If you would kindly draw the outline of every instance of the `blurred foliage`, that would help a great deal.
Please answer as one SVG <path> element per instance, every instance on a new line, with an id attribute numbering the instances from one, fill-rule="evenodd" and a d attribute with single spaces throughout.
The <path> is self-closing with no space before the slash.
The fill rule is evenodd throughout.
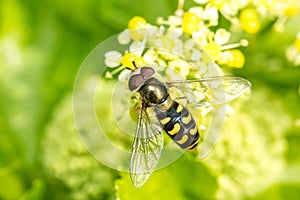
<path id="1" fill-rule="evenodd" d="M 276 32 L 268 29 L 248 38 L 250 46 L 245 48 L 246 66 L 242 69 L 224 69 L 229 72 L 249 79 L 253 83 L 252 94 L 244 100 L 237 100 L 232 106 L 237 112 L 227 120 L 223 135 L 215 151 L 204 161 L 195 161 L 188 153 L 169 167 L 154 173 L 144 187 L 137 189 L 132 186 L 128 174 L 121 174 L 106 167 L 91 157 L 81 144 L 73 125 L 72 119 L 71 94 L 75 77 L 81 63 L 87 54 L 100 42 L 124 29 L 132 16 L 140 15 L 145 17 L 150 23 L 155 21 L 158 16 L 166 17 L 174 12 L 178 2 L 174 0 L 133 1 L 117 0 L 70 1 L 2 0 L 0 4 L 0 176 L 0 199 L 113 199 L 117 197 L 121 199 L 159 199 L 207 199 L 219 197 L 266 199 L 298 199 L 300 189 L 300 102 L 299 95 L 300 71 L 286 61 L 284 50 L 294 39 L 299 27 L 299 15 L 288 21 L 285 32 Z"/>
<path id="2" fill-rule="evenodd" d="M 116 176 L 111 169 L 104 166 L 90 155 L 83 146 L 77 134 L 73 121 L 72 104 L 72 100 L 71 96 L 67 96 L 57 108 L 55 115 L 56 116 L 51 122 L 46 130 L 44 139 L 41 144 L 42 148 L 39 156 L 43 166 L 45 167 L 45 171 L 52 177 L 57 178 L 66 187 L 70 189 L 70 199 L 113 199 L 114 194 L 113 189 L 114 182 L 113 181 Z M 57 196 L 58 200 L 63 197 Z M 59 192 L 55 191 L 55 195 Z"/>
<path id="3" fill-rule="evenodd" d="M 131 199 L 169 199 L 171 196 L 173 200 L 186 199 L 209 199 L 214 196 L 214 194 L 217 188 L 217 184 L 216 180 L 208 170 L 208 169 L 201 164 L 195 162 L 190 158 L 186 154 L 176 161 L 176 164 L 170 166 L 156 173 L 151 176 L 151 181 L 147 182 L 142 188 L 135 188 L 132 184 L 128 175 L 129 174 L 123 174 L 122 178 L 116 181 L 116 191 L 117 197 L 124 200 Z"/>

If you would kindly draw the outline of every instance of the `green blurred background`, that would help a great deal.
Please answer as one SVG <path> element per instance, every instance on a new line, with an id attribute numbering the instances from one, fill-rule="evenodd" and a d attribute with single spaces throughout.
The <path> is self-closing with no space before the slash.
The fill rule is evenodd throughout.
<path id="1" fill-rule="evenodd" d="M 124 30 L 130 18 L 137 15 L 143 16 L 149 23 L 154 24 L 158 16 L 166 17 L 174 13 L 177 6 L 177 0 L 130 1 L 126 0 L 93 0 L 89 1 L 79 0 L 50 1 L 24 0 L 0 0 L 0 173 L 0 199 L 114 199 L 118 196 L 122 199 L 169 199 L 206 199 L 222 197 L 226 198 L 249 199 L 297 199 L 300 195 L 300 100 L 299 95 L 300 73 L 299 68 L 293 66 L 286 61 L 285 48 L 292 43 L 299 28 L 299 15 L 288 21 L 285 31 L 280 33 L 267 28 L 255 36 L 249 36 L 250 46 L 244 49 L 246 64 L 244 68 L 235 70 L 224 68 L 226 72 L 245 77 L 253 83 L 252 95 L 232 105 L 236 111 L 231 121 L 226 124 L 224 133 L 216 149 L 216 153 L 202 162 L 195 161 L 190 155 L 185 155 L 170 167 L 153 174 L 148 183 L 141 189 L 133 188 L 127 174 L 121 174 L 104 166 L 92 158 L 81 145 L 73 126 L 71 94 L 76 74 L 83 60 L 96 45 L 107 38 Z M 221 180 L 232 180 L 230 183 Z"/>

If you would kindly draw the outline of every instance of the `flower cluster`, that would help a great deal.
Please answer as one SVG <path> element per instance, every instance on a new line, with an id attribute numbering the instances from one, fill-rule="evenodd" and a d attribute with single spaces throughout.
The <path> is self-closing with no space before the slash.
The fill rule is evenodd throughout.
<path id="1" fill-rule="evenodd" d="M 273 110 L 277 104 L 276 99 L 270 91 L 265 89 L 259 89 L 252 91 L 255 98 L 249 99 L 244 102 L 238 101 L 234 102 L 235 113 L 231 118 L 230 123 L 226 123 L 223 130 L 222 138 L 216 146 L 213 153 L 202 161 L 218 176 L 219 187 L 215 199 L 248 199 L 260 193 L 273 184 L 279 179 L 285 166 L 284 155 L 287 147 L 285 140 L 284 132 L 294 123 L 291 117 L 285 112 L 283 108 L 276 109 L 275 114 L 268 111 Z M 264 102 L 269 102 L 269 104 L 258 109 L 253 109 L 252 105 L 257 105 L 264 104 Z M 258 120 L 262 123 L 257 123 Z"/>
<path id="2" fill-rule="evenodd" d="M 141 66 L 147 64 L 154 64 L 167 72 L 169 68 L 178 73 L 184 78 L 188 77 L 193 71 L 191 65 L 199 66 L 196 61 L 200 59 L 201 54 L 199 49 L 203 48 L 213 62 L 235 68 L 243 68 L 245 61 L 245 56 L 238 47 L 248 45 L 248 40 L 241 38 L 242 33 L 251 34 L 257 34 L 267 22 L 275 21 L 273 28 L 278 31 L 283 30 L 285 21 L 289 18 L 297 14 L 299 10 L 299 3 L 295 0 L 266 0 L 262 1 L 254 0 L 239 1 L 233 0 L 194 0 L 197 5 L 184 11 L 183 8 L 184 0 L 180 0 L 176 11 L 166 19 L 158 16 L 156 25 L 151 25 L 142 17 L 136 16 L 131 19 L 128 24 L 128 28 L 118 36 L 118 42 L 123 45 L 129 45 L 129 49 L 124 52 L 110 51 L 105 54 L 105 64 L 109 67 L 117 69 L 108 71 L 105 77 L 110 78 L 121 71 L 126 67 L 131 69 L 134 67 L 131 61 L 135 61 L 136 65 Z M 296 55 L 297 42 L 295 42 L 294 48 L 288 48 L 288 57 L 296 66 L 299 61 Z M 221 17 L 229 22 L 229 26 L 225 27 L 220 27 L 220 21 Z M 185 60 L 173 54 L 178 54 L 182 56 L 181 52 L 191 51 L 189 55 L 184 55 Z M 153 44 L 159 47 L 169 50 L 169 52 L 151 48 Z M 182 41 L 181 35 L 191 38 L 191 40 Z M 120 76 L 124 77 L 125 71 Z M 196 49 L 195 44 L 198 46 Z"/>
<path id="3" fill-rule="evenodd" d="M 231 33 L 224 28 L 219 28 L 213 31 L 212 28 L 218 24 L 218 10 L 213 6 L 208 5 L 204 7 L 199 6 L 190 8 L 186 13 L 182 9 L 182 1 L 180 1 L 178 8 L 174 15 L 165 20 L 160 17 L 157 20 L 157 25 L 151 25 L 142 17 L 136 16 L 131 19 L 128 24 L 128 28 L 121 33 L 118 37 L 118 42 L 122 45 L 128 45 L 128 49 L 124 52 L 110 51 L 105 54 L 105 64 L 111 68 L 117 68 L 106 73 L 106 77 L 110 78 L 121 71 L 125 68 L 129 68 L 133 69 L 133 60 L 137 66 L 141 66 L 148 64 L 157 66 L 159 71 L 163 71 L 168 75 L 173 76 L 172 71 L 184 78 L 194 76 L 195 66 L 199 66 L 202 70 L 201 75 L 205 77 L 207 69 L 204 69 L 202 62 L 206 64 L 211 60 L 219 64 L 239 68 L 243 67 L 245 60 L 243 53 L 239 50 L 234 48 L 248 45 L 248 41 L 244 39 L 230 45 Z M 122 72 L 119 78 L 122 78 L 126 72 Z"/>
<path id="4" fill-rule="evenodd" d="M 282 30 L 284 23 L 288 17 L 291 17 L 298 13 L 299 5 L 295 0 L 289 0 L 285 1 L 281 0 L 260 1 L 254 0 L 240 1 L 230 0 L 194 0 L 198 6 L 190 7 L 187 11 L 183 11 L 183 5 L 184 1 L 180 1 L 175 14 L 170 16 L 166 19 L 159 17 L 157 19 L 157 25 L 151 25 L 143 18 L 138 16 L 134 17 L 129 21 L 127 29 L 119 35 L 118 42 L 123 45 L 129 45 L 129 49 L 124 52 L 111 51 L 106 53 L 105 58 L 105 64 L 110 68 L 124 66 L 106 74 L 108 78 L 121 71 L 126 67 L 133 68 L 132 61 L 140 66 L 146 64 L 155 64 L 159 66 L 173 69 L 185 78 L 189 75 L 190 65 L 172 54 L 180 54 L 191 49 L 190 58 L 185 57 L 186 61 L 195 61 L 200 59 L 199 47 L 204 49 L 210 58 L 219 65 L 225 65 L 230 67 L 239 68 L 243 67 L 245 60 L 244 54 L 236 47 L 243 46 L 247 46 L 249 42 L 245 39 L 241 39 L 234 43 L 230 43 L 231 38 L 239 38 L 242 32 L 249 34 L 254 34 L 259 32 L 263 23 L 267 20 L 275 20 L 274 27 L 277 30 Z M 224 28 L 219 26 L 219 22 L 221 17 L 225 18 L 230 23 L 230 27 Z M 184 43 L 180 37 L 183 34 L 190 38 L 198 46 L 197 50 L 190 41 Z M 155 44 L 162 48 L 168 49 L 171 52 L 161 52 L 161 50 L 154 49 L 149 46 Z M 289 50 L 289 57 L 293 57 L 296 53 Z M 162 33 L 167 30 L 168 34 Z M 150 48 L 145 48 L 148 45 Z M 198 63 L 191 63 L 197 65 Z"/>
<path id="5" fill-rule="evenodd" d="M 182 5 L 179 4 L 178 8 L 174 16 L 170 16 L 167 20 L 163 20 L 162 18 L 158 18 L 157 23 L 160 25 L 168 25 L 170 28 L 183 33 L 191 37 L 197 44 L 203 48 L 213 61 L 221 65 L 226 65 L 230 67 L 241 68 L 245 62 L 245 58 L 242 52 L 238 49 L 233 49 L 242 46 L 248 46 L 248 40 L 242 39 L 235 43 L 229 43 L 232 36 L 232 34 L 228 28 L 228 30 L 219 26 L 219 12 L 220 4 L 211 4 L 211 2 L 199 1 L 195 1 L 201 5 L 195 7 L 191 7 L 188 11 L 184 12 L 182 9 Z"/>
<path id="6" fill-rule="evenodd" d="M 232 27 L 236 29 L 241 29 L 245 32 L 250 34 L 254 34 L 258 32 L 263 24 L 264 20 L 275 20 L 274 27 L 277 30 L 282 30 L 285 22 L 288 18 L 293 16 L 297 14 L 299 10 L 299 3 L 295 0 L 261 0 L 263 1 L 255 0 L 247 0 L 243 1 L 229 0 L 193 0 L 197 3 L 212 11 L 210 16 L 214 16 L 214 19 L 218 19 L 216 10 L 231 23 Z"/>

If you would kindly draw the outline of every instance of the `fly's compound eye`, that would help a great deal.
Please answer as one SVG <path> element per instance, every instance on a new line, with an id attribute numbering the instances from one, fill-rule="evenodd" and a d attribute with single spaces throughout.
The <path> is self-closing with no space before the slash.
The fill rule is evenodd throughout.
<path id="1" fill-rule="evenodd" d="M 141 72 L 140 73 L 144 78 L 148 78 L 152 76 L 155 72 L 154 69 L 153 69 L 149 67 L 143 67 L 142 69 L 141 67 Z"/>
<path id="2" fill-rule="evenodd" d="M 141 74 L 138 74 L 131 76 L 128 82 L 128 86 L 130 90 L 131 91 L 135 90 L 137 88 L 143 83 L 144 79 L 142 75 Z"/>

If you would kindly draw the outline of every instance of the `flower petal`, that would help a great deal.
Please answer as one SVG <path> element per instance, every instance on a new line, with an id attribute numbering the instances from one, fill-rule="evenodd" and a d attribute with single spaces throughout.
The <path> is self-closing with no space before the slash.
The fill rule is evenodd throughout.
<path id="1" fill-rule="evenodd" d="M 212 21 L 218 21 L 219 16 L 217 8 L 214 6 L 209 5 L 211 4 L 207 4 L 203 12 L 203 19 L 204 19 Z"/>
<path id="2" fill-rule="evenodd" d="M 121 82 L 127 82 L 130 76 L 131 71 L 129 70 L 125 70 L 121 71 L 121 72 L 118 77 L 118 80 Z"/>
<path id="3" fill-rule="evenodd" d="M 204 4 L 208 2 L 208 0 L 195 0 L 193 1 L 199 4 Z"/>
<path id="4" fill-rule="evenodd" d="M 105 59 L 104 61 L 106 66 L 111 67 L 109 68 L 113 68 L 119 66 L 121 64 L 122 54 L 117 51 L 109 51 L 105 53 Z"/>
<path id="5" fill-rule="evenodd" d="M 157 52 L 156 52 L 152 49 L 148 49 L 147 51 L 143 56 L 144 59 L 147 64 L 151 64 L 156 63 L 154 62 L 158 59 L 158 55 Z"/>
<path id="6" fill-rule="evenodd" d="M 138 56 L 141 56 L 144 50 L 146 42 L 145 38 L 144 40 L 140 41 L 133 41 L 129 48 L 129 50 L 132 54 L 133 53 Z"/>
<path id="7" fill-rule="evenodd" d="M 202 56 L 202 54 L 199 50 L 195 49 L 192 49 L 191 60 L 194 61 L 200 60 Z"/>
<path id="8" fill-rule="evenodd" d="M 229 32 L 222 28 L 221 28 L 217 30 L 215 34 L 214 39 L 218 44 L 222 45 L 228 42 L 230 38 L 231 34 Z"/>
<path id="9" fill-rule="evenodd" d="M 119 34 L 118 37 L 118 42 L 123 45 L 128 44 L 130 41 L 131 40 L 130 35 L 130 31 L 126 29 L 126 30 Z"/>

